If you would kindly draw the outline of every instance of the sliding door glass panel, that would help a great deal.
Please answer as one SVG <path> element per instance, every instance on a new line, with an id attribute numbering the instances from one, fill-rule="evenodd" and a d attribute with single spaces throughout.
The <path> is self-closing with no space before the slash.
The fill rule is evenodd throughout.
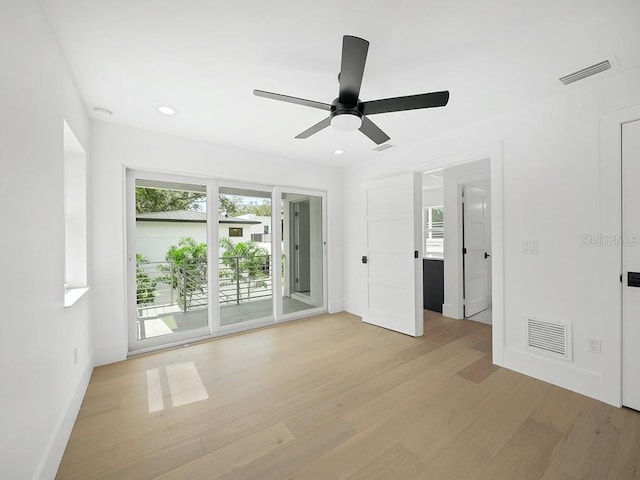
<path id="1" fill-rule="evenodd" d="M 260 319 L 273 319 L 273 294 L 272 273 L 273 269 L 272 246 L 273 239 L 271 190 L 265 191 L 251 188 L 219 186 L 219 218 L 218 235 L 219 239 L 218 264 L 218 271 L 220 314 L 220 327 Z"/>
<path id="2" fill-rule="evenodd" d="M 169 343 L 180 339 L 209 333 L 208 267 L 207 260 L 207 190 L 205 185 L 179 183 L 137 178 L 135 182 L 135 225 L 134 234 L 135 256 L 135 339 L 142 345 Z"/>
<path id="3" fill-rule="evenodd" d="M 323 205 L 321 196 L 283 192 L 281 196 L 282 226 L 282 311 L 284 315 L 324 307 L 324 252 L 323 229 Z"/>

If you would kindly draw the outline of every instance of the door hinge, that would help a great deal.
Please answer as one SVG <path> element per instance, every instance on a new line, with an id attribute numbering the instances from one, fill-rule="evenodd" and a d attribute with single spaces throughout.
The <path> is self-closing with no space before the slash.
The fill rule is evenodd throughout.
<path id="1" fill-rule="evenodd" d="M 419 258 L 419 251 L 415 250 L 414 253 L 414 258 L 417 259 Z"/>
<path id="2" fill-rule="evenodd" d="M 464 247 L 463 246 L 462 252 L 463 254 L 467 254 L 467 249 Z"/>

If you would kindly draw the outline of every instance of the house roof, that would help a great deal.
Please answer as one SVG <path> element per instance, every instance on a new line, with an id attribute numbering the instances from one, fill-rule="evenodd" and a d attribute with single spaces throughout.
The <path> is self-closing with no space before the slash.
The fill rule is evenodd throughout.
<path id="1" fill-rule="evenodd" d="M 206 223 L 207 219 L 207 215 L 206 212 L 183 210 L 179 210 L 177 211 L 170 211 L 143 213 L 139 213 L 135 216 L 137 221 L 175 222 L 187 222 Z M 260 224 L 260 221 L 236 217 L 223 217 L 219 219 L 219 223 L 224 224 Z"/>

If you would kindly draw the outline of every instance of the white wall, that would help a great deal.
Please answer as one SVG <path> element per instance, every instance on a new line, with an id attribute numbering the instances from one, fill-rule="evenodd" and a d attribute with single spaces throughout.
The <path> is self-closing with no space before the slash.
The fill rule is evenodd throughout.
<path id="1" fill-rule="evenodd" d="M 603 375 L 603 359 L 620 355 L 620 345 L 602 343 L 602 356 L 587 352 L 587 337 L 602 338 L 610 322 L 619 322 L 619 318 L 610 318 L 606 313 L 620 302 L 606 282 L 617 282 L 617 278 L 601 278 L 598 274 L 599 262 L 610 261 L 604 247 L 586 247 L 581 244 L 581 236 L 600 233 L 614 235 L 620 232 L 600 232 L 599 214 L 600 196 L 600 121 L 605 114 L 640 103 L 640 68 L 601 79 L 595 77 L 566 87 L 563 94 L 518 109 L 508 114 L 450 132 L 448 136 L 427 141 L 419 148 L 390 150 L 348 170 L 344 181 L 345 203 L 353 206 L 345 212 L 345 237 L 350 240 L 345 249 L 345 309 L 361 314 L 364 297 L 362 267 L 358 260 L 364 250 L 364 242 L 360 186 L 364 181 L 406 171 L 426 171 L 447 166 L 447 162 L 460 161 L 468 150 L 468 161 L 484 146 L 501 144 L 503 186 L 492 183 L 494 198 L 498 187 L 504 199 L 504 215 L 501 220 L 504 227 L 504 264 L 504 365 L 508 367 L 596 398 L 610 398 L 611 383 Z M 573 363 L 528 353 L 523 346 L 524 320 L 528 313 L 542 318 L 573 323 Z M 521 253 L 522 240 L 538 240 L 539 253 L 534 255 Z"/>
<path id="2" fill-rule="evenodd" d="M 329 311 L 342 311 L 343 275 L 342 266 L 343 252 L 342 169 L 323 167 L 274 157 L 256 152 L 226 147 L 98 121 L 92 124 L 92 144 L 93 168 L 91 176 L 91 215 L 101 221 L 92 227 L 93 299 L 93 326 L 97 365 L 125 359 L 127 351 L 127 341 L 125 293 L 124 166 L 130 166 L 141 170 L 152 169 L 259 183 L 327 190 L 328 202 Z"/>
<path id="3" fill-rule="evenodd" d="M 91 291 L 68 309 L 63 308 L 63 285 L 65 277 L 63 199 L 63 123 L 65 119 L 85 149 L 89 151 L 89 126 L 85 111 L 63 59 L 35 0 L 4 0 L 0 20 L 0 104 L 2 108 L 0 119 L 0 202 L 3 206 L 3 224 L 9 228 L 0 236 L 3 272 L 0 278 L 0 407 L 0 479 L 53 478 L 80 405 L 92 367 L 92 352 L 89 315 L 90 311 Z M 78 355 L 74 364 L 74 347 Z"/>
<path id="4" fill-rule="evenodd" d="M 438 206 L 443 206 L 443 187 L 438 187 L 436 188 L 430 188 L 422 190 L 422 208 Z"/>

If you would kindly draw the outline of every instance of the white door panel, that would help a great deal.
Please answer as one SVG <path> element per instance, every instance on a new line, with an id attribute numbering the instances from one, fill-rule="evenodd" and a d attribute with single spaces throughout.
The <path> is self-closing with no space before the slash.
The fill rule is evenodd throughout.
<path id="1" fill-rule="evenodd" d="M 640 181 L 640 120 L 622 125 L 622 151 L 623 231 L 622 253 L 623 263 L 623 391 L 622 399 L 624 405 L 640 411 L 640 288 L 628 285 L 628 272 L 640 272 L 640 204 L 640 196 L 638 192 L 638 185 Z"/>
<path id="2" fill-rule="evenodd" d="M 418 174 L 411 173 L 364 184 L 367 240 L 366 286 L 367 297 L 363 321 L 413 336 L 421 336 L 423 332 L 422 310 L 420 292 L 422 292 L 422 257 L 420 253 L 420 208 L 421 180 Z M 417 259 L 414 252 L 418 252 Z"/>
<path id="3" fill-rule="evenodd" d="M 464 213 L 464 246 L 466 253 L 464 253 L 464 281 L 465 303 L 465 318 L 484 310 L 488 307 L 487 266 L 485 239 L 486 212 L 485 191 L 476 187 L 465 185 L 463 189 L 464 193 L 463 207 Z"/>

